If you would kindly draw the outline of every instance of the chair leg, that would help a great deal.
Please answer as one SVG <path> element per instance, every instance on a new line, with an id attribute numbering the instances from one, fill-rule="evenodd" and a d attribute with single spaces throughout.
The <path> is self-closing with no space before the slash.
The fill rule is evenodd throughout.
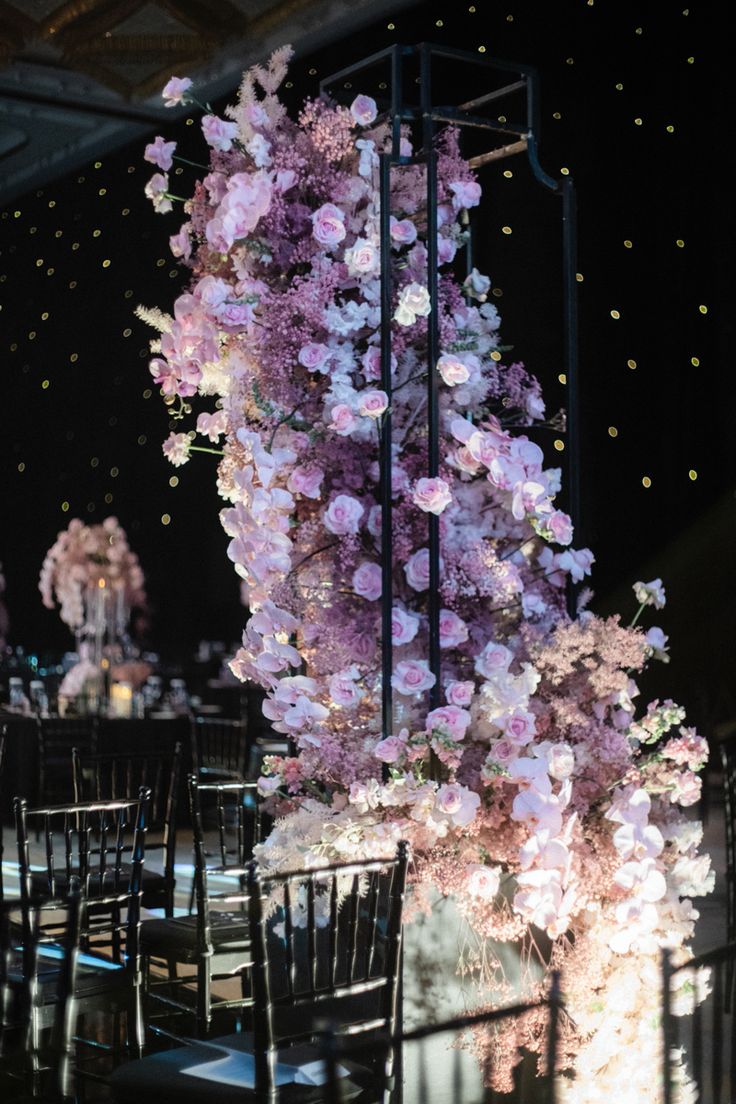
<path id="1" fill-rule="evenodd" d="M 197 1034 L 199 1038 L 206 1038 L 209 1033 L 211 1021 L 211 957 L 204 956 L 198 961 L 197 970 L 196 1021 Z"/>
<path id="2" fill-rule="evenodd" d="M 131 1058 L 136 1059 L 143 1057 L 145 1046 L 145 1028 L 142 1003 L 142 988 L 141 979 L 137 979 L 132 988 L 132 992 L 127 1011 L 127 1049 Z"/>

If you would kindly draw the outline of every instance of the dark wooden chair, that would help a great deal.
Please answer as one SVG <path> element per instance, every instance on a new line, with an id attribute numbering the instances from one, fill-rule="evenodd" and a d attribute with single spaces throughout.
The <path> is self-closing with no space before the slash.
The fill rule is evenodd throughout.
<path id="1" fill-rule="evenodd" d="M 724 804 L 726 859 L 726 942 L 736 941 L 736 741 L 730 740 L 720 744 L 722 771 Z"/>
<path id="2" fill-rule="evenodd" d="M 250 762 L 251 748 L 248 725 L 245 720 L 228 719 L 198 716 L 191 719 L 191 763 L 195 776 L 202 781 L 240 781 L 246 779 Z"/>
<path id="3" fill-rule="evenodd" d="M 81 928 L 81 945 L 86 957 L 79 971 L 75 995 L 81 1011 L 125 1012 L 128 1052 L 140 1055 L 144 1043 L 141 998 L 140 913 L 147 807 L 150 794 L 144 787 L 135 799 L 84 803 L 28 809 L 25 798 L 14 799 L 17 834 L 21 906 L 28 906 L 41 895 L 53 899 L 68 893 L 74 881 L 78 880 L 85 905 L 84 923 Z M 37 864 L 31 865 L 29 830 L 34 828 L 42 838 L 42 847 L 34 854 Z M 53 918 L 40 928 L 44 939 L 55 936 Z"/>
<path id="4" fill-rule="evenodd" d="M 119 1104 L 175 1101 L 179 1104 L 274 1099 L 297 1102 L 314 1099 L 314 1088 L 297 1084 L 280 1084 L 284 1064 L 319 1062 L 319 1050 L 314 1041 L 317 1021 L 323 1016 L 355 1033 L 395 1029 L 401 941 L 401 923 L 407 864 L 407 846 L 401 844 L 394 858 L 327 866 L 318 870 L 262 875 L 255 861 L 242 871 L 247 881 L 242 894 L 230 897 L 247 906 L 252 962 L 250 972 L 252 989 L 250 1030 L 170 1050 L 118 1068 L 111 1079 L 113 1098 Z M 206 1065 L 224 1058 L 232 1076 L 218 1079 L 216 1069 L 207 1074 Z"/>
<path id="5" fill-rule="evenodd" d="M 37 721 L 39 774 L 37 794 L 34 799 L 39 805 L 66 804 L 73 799 L 72 749 L 76 747 L 85 754 L 96 753 L 98 728 L 96 717 L 38 717 Z"/>
<path id="6" fill-rule="evenodd" d="M 0 728 L 0 906 L 4 898 L 4 870 L 3 866 L 4 852 L 4 821 L 6 813 L 6 804 L 4 782 L 4 771 L 5 755 L 7 736 L 7 725 L 3 724 Z"/>
<path id="7" fill-rule="evenodd" d="M 168 918 L 174 916 L 176 835 L 181 757 L 181 744 L 177 742 L 172 753 L 147 752 L 90 754 L 74 747 L 72 754 L 75 802 L 104 801 L 122 798 L 129 799 L 136 797 L 142 786 L 150 790 L 146 837 L 146 861 L 143 872 L 142 907 L 149 909 L 162 908 Z M 160 869 L 152 868 L 150 862 L 153 855 L 160 858 Z"/>
<path id="8" fill-rule="evenodd" d="M 427 1051 L 435 1051 L 439 1041 L 445 1035 L 444 1044 L 473 1030 L 493 1032 L 526 1016 L 546 1014 L 547 1021 L 544 1062 L 545 1074 L 532 1080 L 528 1093 L 525 1085 L 519 1084 L 512 1097 L 506 1094 L 499 1098 L 518 1104 L 555 1104 L 557 1098 L 556 1071 L 559 1042 L 559 1024 L 562 1005 L 559 974 L 552 974 L 548 995 L 544 998 L 461 1016 L 405 1031 L 383 1032 L 368 1038 L 342 1034 L 329 1026 L 324 1027 L 320 1048 L 326 1079 L 323 1097 L 325 1104 L 342 1104 L 355 1097 L 355 1083 L 363 1083 L 366 1089 L 359 1100 L 380 1101 L 384 1104 L 399 1104 L 406 1097 L 413 1104 L 430 1104 L 435 1101 L 448 1099 L 448 1079 L 443 1077 L 437 1089 L 429 1082 Z M 477 1086 L 465 1086 L 460 1052 L 456 1047 L 451 1055 L 447 1049 L 447 1063 L 453 1065 L 450 1074 L 450 1099 L 456 1104 L 476 1099 Z M 418 1084 L 412 1084 L 408 1095 L 394 1067 L 407 1064 L 406 1059 L 415 1047 L 417 1052 L 413 1065 L 418 1074 Z M 490 1082 L 494 1073 L 490 1059 L 482 1070 L 484 1081 Z M 483 1100 L 498 1099 L 492 1089 L 486 1088 Z"/>
<path id="9" fill-rule="evenodd" d="M 736 1097 L 736 1013 L 734 985 L 736 977 L 736 942 L 731 942 L 674 966 L 670 950 L 665 949 L 662 953 L 663 1102 L 669 1104 L 679 1099 L 677 1073 L 672 1053 L 684 1045 L 689 1075 L 694 1083 L 699 1104 L 730 1104 Z"/>
<path id="10" fill-rule="evenodd" d="M 0 903 L 0 1067 L 8 1099 L 56 1102 L 76 1101 L 73 1067 L 74 1037 L 77 1015 L 77 994 L 81 932 L 85 922 L 85 903 L 81 895 L 79 883 L 75 880 L 66 898 Z M 59 929 L 58 936 L 44 938 L 41 916 L 53 912 Z M 18 922 L 11 917 L 19 908 L 23 950 L 19 960 L 15 927 Z M 54 1010 L 48 1031 L 41 1030 L 46 1003 Z M 43 999 L 50 993 L 51 1001 Z"/>
<path id="11" fill-rule="evenodd" d="M 193 774 L 189 779 L 189 795 L 194 841 L 194 896 L 197 911 L 192 915 L 163 920 L 147 920 L 142 924 L 141 945 L 144 962 L 146 1001 L 154 1031 L 171 1033 L 155 1021 L 159 1015 L 183 1015 L 194 1020 L 190 1027 L 200 1037 L 207 1036 L 215 1013 L 240 1009 L 249 999 L 247 988 L 229 999 L 216 997 L 212 991 L 213 983 L 239 978 L 250 963 L 250 945 L 247 916 L 242 902 L 243 870 L 252 857 L 254 845 L 262 838 L 263 830 L 256 782 L 200 782 Z M 152 961 L 165 962 L 169 968 L 169 980 L 156 980 L 151 969 Z M 174 980 L 172 962 L 195 968 Z M 214 828 L 207 832 L 202 803 Z M 237 898 L 234 906 L 230 899 L 234 890 Z"/>

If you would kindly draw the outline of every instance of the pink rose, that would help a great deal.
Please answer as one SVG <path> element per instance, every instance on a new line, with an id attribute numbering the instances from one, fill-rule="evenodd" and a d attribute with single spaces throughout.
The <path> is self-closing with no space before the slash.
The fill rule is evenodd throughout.
<path id="1" fill-rule="evenodd" d="M 184 78 L 172 77 L 163 88 L 162 95 L 165 101 L 165 107 L 171 107 L 187 102 L 187 98 L 185 94 L 192 85 L 191 79 L 186 77 Z"/>
<path id="2" fill-rule="evenodd" d="M 450 681 L 447 685 L 445 694 L 447 702 L 452 705 L 463 707 L 470 705 L 474 693 L 475 687 L 473 681 Z"/>
<path id="3" fill-rule="evenodd" d="M 452 238 L 443 236 L 438 234 L 437 239 L 437 251 L 438 265 L 451 263 L 454 259 L 457 252 L 457 244 Z"/>
<path id="4" fill-rule="evenodd" d="M 383 762 L 388 763 L 393 763 L 399 760 L 403 756 L 406 751 L 406 743 L 397 736 L 390 736 L 378 742 L 374 749 L 374 755 Z"/>
<path id="5" fill-rule="evenodd" d="M 355 593 L 370 601 L 376 601 L 381 597 L 382 589 L 382 571 L 380 565 L 367 561 L 363 561 L 352 575 L 352 585 Z"/>
<path id="6" fill-rule="evenodd" d="M 417 231 L 413 222 L 408 219 L 398 220 L 393 216 L 390 217 L 390 235 L 393 242 L 400 246 L 413 244 L 417 238 Z"/>
<path id="7" fill-rule="evenodd" d="M 357 239 L 350 250 L 346 251 L 345 260 L 351 273 L 360 275 L 369 274 L 377 271 L 380 261 L 379 249 L 367 240 Z"/>
<path id="8" fill-rule="evenodd" d="M 575 765 L 575 761 L 573 749 L 565 743 L 559 743 L 550 745 L 546 752 L 547 768 L 550 776 L 560 781 L 564 781 L 571 776 Z"/>
<path id="9" fill-rule="evenodd" d="M 435 676 L 429 669 L 428 663 L 424 661 L 407 660 L 398 663 L 391 680 L 392 687 L 400 694 L 411 695 L 421 693 L 431 688 L 435 683 Z"/>
<path id="10" fill-rule="evenodd" d="M 210 147 L 220 152 L 228 152 L 232 147 L 233 141 L 238 135 L 238 123 L 226 121 L 214 115 L 209 114 L 202 117 L 201 126 L 205 140 Z"/>
<path id="11" fill-rule="evenodd" d="M 344 224 L 345 216 L 344 212 L 330 202 L 321 206 L 312 216 L 314 238 L 322 245 L 329 248 L 333 247 L 343 240 L 346 234 L 346 229 Z"/>
<path id="12" fill-rule="evenodd" d="M 478 794 L 457 783 L 450 783 L 440 786 L 436 796 L 436 805 L 437 811 L 451 819 L 454 824 L 459 827 L 464 827 L 471 823 L 475 817 L 480 805 L 480 798 Z"/>
<path id="13" fill-rule="evenodd" d="M 451 182 L 449 186 L 453 194 L 452 203 L 454 210 L 473 207 L 479 204 L 481 196 L 481 187 L 476 181 L 469 181 L 467 182 Z"/>
<path id="14" fill-rule="evenodd" d="M 152 143 L 149 143 L 145 148 L 144 155 L 144 159 L 166 172 L 172 168 L 173 154 L 177 144 L 175 141 L 170 142 L 166 142 L 162 136 L 157 136 Z"/>
<path id="15" fill-rule="evenodd" d="M 475 670 L 484 677 L 490 678 L 499 673 L 507 671 L 514 656 L 504 645 L 493 642 L 489 642 L 475 660 Z"/>
<path id="16" fill-rule="evenodd" d="M 362 415 L 375 419 L 380 417 L 388 409 L 388 396 L 383 390 L 371 390 L 371 391 L 360 392 L 358 412 Z"/>
<path id="17" fill-rule="evenodd" d="M 324 513 L 323 518 L 325 526 L 328 530 L 336 535 L 357 534 L 360 526 L 360 521 L 364 513 L 364 507 L 357 499 L 345 494 L 339 494 L 332 501 Z"/>
<path id="18" fill-rule="evenodd" d="M 473 863 L 466 866 L 467 881 L 466 886 L 467 892 L 472 896 L 487 901 L 494 900 L 498 892 L 500 884 L 500 871 L 498 867 L 491 867 L 481 864 Z"/>
<path id="19" fill-rule="evenodd" d="M 444 354 L 438 359 L 437 368 L 444 382 L 449 386 L 453 387 L 467 382 L 470 377 L 470 372 L 466 365 L 455 356 L 448 354 Z"/>
<path id="20" fill-rule="evenodd" d="M 428 714 L 426 720 L 426 730 L 431 733 L 436 729 L 440 728 L 445 730 L 453 740 L 458 741 L 463 739 L 471 720 L 470 712 L 452 705 L 436 708 Z"/>
<path id="21" fill-rule="evenodd" d="M 300 349 L 298 356 L 299 363 L 311 372 L 315 371 L 325 374 L 327 370 L 325 366 L 331 354 L 331 350 L 323 344 L 317 343 L 309 343 Z"/>
<path id="22" fill-rule="evenodd" d="M 347 436 L 355 429 L 358 424 L 358 420 L 350 407 L 344 404 L 339 404 L 331 409 L 331 422 L 329 428 L 333 429 L 338 435 Z"/>
<path id="23" fill-rule="evenodd" d="M 442 609 L 440 613 L 439 625 L 440 633 L 440 644 L 442 648 L 454 647 L 468 640 L 469 633 L 467 625 L 457 614 L 450 610 Z"/>
<path id="24" fill-rule="evenodd" d="M 518 756 L 519 748 L 508 739 L 499 739 L 492 744 L 489 756 L 493 762 L 497 763 L 502 766 L 506 766 Z"/>
<path id="25" fill-rule="evenodd" d="M 287 489 L 294 493 L 299 493 L 310 499 L 318 499 L 320 495 L 320 486 L 324 477 L 324 471 L 315 464 L 309 464 L 295 467 L 292 472 L 287 483 Z"/>
<path id="26" fill-rule="evenodd" d="M 247 303 L 228 302 L 215 310 L 215 316 L 220 324 L 227 329 L 240 330 L 254 319 L 253 305 Z"/>
<path id="27" fill-rule="evenodd" d="M 438 515 L 453 501 L 449 486 L 445 480 L 438 478 L 421 478 L 416 482 L 412 496 L 412 500 L 422 511 Z"/>
<path id="28" fill-rule="evenodd" d="M 381 351 L 379 346 L 372 344 L 362 358 L 363 371 L 366 379 L 371 380 L 379 380 L 381 377 Z M 392 352 L 390 360 L 390 367 L 392 376 L 396 369 L 397 363 L 395 355 Z"/>
<path id="29" fill-rule="evenodd" d="M 415 590 L 423 591 L 429 588 L 429 550 L 426 548 L 422 548 L 412 555 L 404 566 L 404 569 L 408 584 Z M 440 571 L 442 571 L 443 564 L 440 559 Z"/>
<path id="30" fill-rule="evenodd" d="M 506 738 L 517 746 L 524 746 L 530 742 L 536 731 L 535 718 L 531 713 L 523 710 L 515 710 L 512 714 L 500 719 L 496 722 L 505 734 Z"/>
<path id="31" fill-rule="evenodd" d="M 392 643 L 397 646 L 403 645 L 411 642 L 415 637 L 419 628 L 420 620 L 416 615 L 409 613 L 398 607 L 392 608 Z"/>
<path id="32" fill-rule="evenodd" d="M 377 116 L 377 105 L 374 99 L 368 95 L 359 94 L 354 100 L 350 107 L 350 112 L 356 124 L 363 126 L 368 126 L 373 123 Z"/>
<path id="33" fill-rule="evenodd" d="M 355 685 L 360 676 L 358 668 L 354 665 L 345 670 L 334 674 L 329 678 L 328 687 L 331 699 L 335 704 L 345 707 L 354 708 L 364 695 L 362 691 Z"/>

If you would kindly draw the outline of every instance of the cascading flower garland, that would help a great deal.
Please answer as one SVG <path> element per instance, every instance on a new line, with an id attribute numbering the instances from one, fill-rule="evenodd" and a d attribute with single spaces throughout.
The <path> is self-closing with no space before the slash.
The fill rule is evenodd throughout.
<path id="1" fill-rule="evenodd" d="M 88 526 L 78 519 L 72 519 L 67 528 L 59 533 L 54 544 L 47 553 L 40 572 L 39 586 L 44 606 L 52 610 L 58 601 L 61 619 L 73 630 L 82 630 L 85 625 L 85 596 L 90 588 L 96 591 L 101 581 L 116 595 L 120 594 L 127 607 L 145 604 L 144 578 L 137 555 L 130 549 L 125 532 L 115 517 L 108 517 L 100 524 Z"/>
<path id="2" fill-rule="evenodd" d="M 489 279 L 475 270 L 461 283 L 452 264 L 466 240 L 467 210 L 479 204 L 481 191 L 450 127 L 437 137 L 439 302 L 442 462 L 437 478 L 426 478 L 427 253 L 424 166 L 414 163 L 395 169 L 391 188 L 394 568 L 392 626 L 396 735 L 381 732 L 379 435 L 389 399 L 380 387 L 380 281 L 378 156 L 390 139 L 372 98 L 359 94 L 349 109 L 324 99 L 308 100 L 294 123 L 276 96 L 291 53 L 287 47 L 244 75 L 237 104 L 219 118 L 206 106 L 201 128 L 210 150 L 210 170 L 183 205 L 187 219 L 171 240 L 171 251 L 192 269 L 192 285 L 174 304 L 173 316 L 140 308 L 140 315 L 159 329 L 150 369 L 174 418 L 190 414 L 194 395 L 212 399 L 193 429 L 170 433 L 162 448 L 174 465 L 185 464 L 193 451 L 216 452 L 229 556 L 245 585 L 251 614 L 231 669 L 265 689 L 264 715 L 295 744 L 294 756 L 269 758 L 259 785 L 281 819 L 259 853 L 263 863 L 293 866 L 385 852 L 402 837 L 414 845 L 416 902 L 429 884 L 454 897 L 483 953 L 469 955 L 463 970 L 477 982 L 476 1004 L 504 990 L 494 943 L 516 941 L 540 953 L 531 989 L 542 987 L 547 969 L 564 969 L 567 1101 L 632 1101 L 658 1101 L 658 948 L 668 944 L 685 958 L 696 915 L 690 899 L 712 888 L 708 857 L 697 855 L 702 828 L 679 810 L 696 802 L 707 748 L 672 701 L 651 703 L 637 719 L 635 675 L 653 658 L 667 659 L 664 633 L 635 627 L 642 610 L 665 604 L 660 580 L 635 585 L 640 608 L 630 628 L 588 612 L 585 591 L 574 620 L 565 612 L 565 586 L 589 575 L 594 555 L 572 547 L 572 520 L 554 504 L 561 477 L 524 430 L 544 422 L 545 408 L 538 382 L 518 363 L 505 363 Z M 441 518 L 441 706 L 429 711 L 427 514 Z M 480 1055 L 490 1047 L 509 1059 L 495 1065 L 506 1088 L 519 1045 L 540 1051 L 543 1026 L 531 1018 L 512 1036 L 474 1037 Z M 176 145 L 158 137 L 144 155 L 160 169 L 146 187 L 158 211 L 172 208 L 168 179 Z M 194 102 L 190 80 L 173 78 L 163 91 L 168 104 Z M 681 1065 L 681 1103 L 689 1099 L 689 1080 Z M 404 128 L 401 152 L 410 154 L 412 135 Z"/>

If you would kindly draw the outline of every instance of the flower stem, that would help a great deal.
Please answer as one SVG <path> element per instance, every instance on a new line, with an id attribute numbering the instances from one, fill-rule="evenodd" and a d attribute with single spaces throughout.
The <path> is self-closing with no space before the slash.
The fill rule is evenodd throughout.
<path id="1" fill-rule="evenodd" d="M 207 447 L 190 445 L 188 450 L 191 452 L 195 452 L 206 453 L 220 456 L 224 456 L 224 450 L 220 449 L 215 449 Z"/>
<path id="2" fill-rule="evenodd" d="M 179 155 L 173 155 L 173 160 L 178 161 L 191 166 L 208 171 L 210 167 L 206 165 L 193 161 Z"/>

